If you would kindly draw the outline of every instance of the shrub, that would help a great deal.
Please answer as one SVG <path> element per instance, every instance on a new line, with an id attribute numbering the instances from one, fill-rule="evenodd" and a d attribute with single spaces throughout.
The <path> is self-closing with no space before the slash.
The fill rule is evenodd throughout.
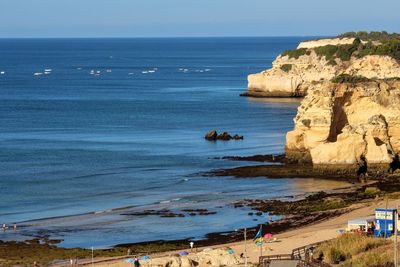
<path id="1" fill-rule="evenodd" d="M 297 59 L 301 56 L 306 54 L 307 53 L 307 49 L 303 48 L 299 49 L 293 50 L 287 50 L 282 53 L 282 56 L 289 56 L 289 58 L 293 58 Z"/>
<path id="2" fill-rule="evenodd" d="M 375 187 L 367 187 L 364 192 L 364 193 L 366 196 L 375 197 L 375 196 L 380 194 L 381 192 L 379 188 Z"/>
<path id="3" fill-rule="evenodd" d="M 362 256 L 356 258 L 352 260 L 346 261 L 343 265 L 343 266 L 354 267 L 363 267 L 368 266 L 372 267 L 389 266 L 393 266 L 392 263 L 391 265 L 393 256 L 391 251 L 383 248 L 384 249 L 380 249 L 363 253 Z"/>
<path id="4" fill-rule="evenodd" d="M 352 259 L 352 257 L 362 253 L 368 252 L 381 246 L 388 244 L 388 241 L 384 239 L 357 234 L 346 233 L 341 236 L 337 238 L 322 244 L 316 249 L 316 255 L 323 255 L 324 260 L 332 263 L 336 263 L 342 261 L 347 261 Z"/>
<path id="5" fill-rule="evenodd" d="M 331 82 L 336 83 L 351 83 L 366 82 L 370 81 L 369 79 L 363 76 L 354 76 L 347 74 L 341 74 L 331 79 Z"/>
<path id="6" fill-rule="evenodd" d="M 330 59 L 327 63 L 327 65 L 334 66 L 338 65 L 337 64 L 336 60 L 334 59 Z"/>
<path id="7" fill-rule="evenodd" d="M 380 32 L 374 31 L 368 32 L 364 31 L 361 31 L 357 32 L 347 32 L 337 36 L 339 38 L 359 38 L 362 40 L 369 41 L 383 41 L 395 39 L 399 39 L 400 38 L 400 34 L 395 33 L 391 33 L 391 34 L 385 31 Z"/>
<path id="8" fill-rule="evenodd" d="M 344 252 L 334 247 L 332 247 L 330 253 L 330 262 L 336 264 L 337 264 L 342 261 L 346 260 L 346 256 Z"/>
<path id="9" fill-rule="evenodd" d="M 327 46 L 323 46 L 314 48 L 315 53 L 319 56 L 321 57 L 324 56 L 327 61 L 331 60 L 338 49 L 338 46 L 334 45 L 325 45 Z"/>
<path id="10" fill-rule="evenodd" d="M 342 60 L 342 61 L 346 61 L 350 60 L 352 54 L 350 52 L 346 47 L 342 47 L 342 45 L 338 50 L 336 56 Z"/>
<path id="11" fill-rule="evenodd" d="M 400 40 L 395 39 L 397 40 L 392 40 L 384 41 L 380 44 L 375 46 L 371 43 L 366 43 L 358 53 L 358 57 L 363 57 L 369 55 L 385 55 L 390 56 L 397 60 L 400 60 Z"/>
<path id="12" fill-rule="evenodd" d="M 286 71 L 284 72 L 289 72 L 292 68 L 292 64 L 284 64 L 280 66 L 281 70 Z"/>

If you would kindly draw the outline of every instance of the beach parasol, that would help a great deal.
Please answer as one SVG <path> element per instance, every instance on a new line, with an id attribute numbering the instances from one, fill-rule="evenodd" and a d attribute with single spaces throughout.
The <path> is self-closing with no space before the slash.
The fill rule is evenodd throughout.
<path id="1" fill-rule="evenodd" d="M 134 263 L 135 260 L 131 258 L 126 260 L 125 261 L 125 262 L 130 263 Z"/>
<path id="2" fill-rule="evenodd" d="M 273 235 L 270 233 L 268 233 L 264 235 L 264 238 L 268 239 L 272 238 Z"/>
<path id="3" fill-rule="evenodd" d="M 184 251 L 180 252 L 179 253 L 180 256 L 185 256 L 189 254 L 188 252 Z"/>
<path id="4" fill-rule="evenodd" d="M 234 250 L 230 249 L 229 249 L 226 251 L 230 254 L 234 254 Z"/>
<path id="5" fill-rule="evenodd" d="M 150 256 L 149 256 L 145 255 L 147 256 L 143 256 L 139 259 L 144 261 L 145 260 L 149 260 L 150 258 Z"/>

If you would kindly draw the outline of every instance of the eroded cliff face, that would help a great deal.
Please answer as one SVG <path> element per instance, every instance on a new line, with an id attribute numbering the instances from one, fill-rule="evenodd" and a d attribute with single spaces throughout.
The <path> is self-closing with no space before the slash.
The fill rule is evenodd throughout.
<path id="1" fill-rule="evenodd" d="M 317 82 L 310 85 L 307 96 L 303 100 L 294 121 L 294 130 L 287 133 L 285 150 L 287 159 L 294 162 L 311 162 L 315 167 L 328 168 L 332 166 L 337 169 L 343 166 L 356 169 L 367 168 L 371 170 L 388 170 L 398 159 L 400 152 L 400 81 L 392 81 L 376 80 L 367 82 L 353 83 L 333 83 L 329 81 Z"/>
<path id="2" fill-rule="evenodd" d="M 307 49 L 305 53 L 297 57 L 290 57 L 290 55 L 278 56 L 271 69 L 255 74 L 248 75 L 248 90 L 246 95 L 257 97 L 288 97 L 305 96 L 310 87 L 313 82 L 328 81 L 340 74 L 344 73 L 356 76 L 358 75 L 373 79 L 382 79 L 392 77 L 400 77 L 400 64 L 390 56 L 370 55 L 359 58 L 353 57 L 348 60 L 344 61 L 339 58 L 327 61 L 325 56 L 318 55 L 313 48 L 329 45 L 350 45 L 354 40 L 354 38 L 341 39 L 336 38 L 334 39 L 325 39 L 300 43 L 298 48 Z"/>

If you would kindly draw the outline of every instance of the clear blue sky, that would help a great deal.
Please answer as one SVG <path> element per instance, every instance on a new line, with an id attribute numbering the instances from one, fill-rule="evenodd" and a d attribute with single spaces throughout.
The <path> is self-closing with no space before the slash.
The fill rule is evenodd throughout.
<path id="1" fill-rule="evenodd" d="M 303 35 L 331 35 L 346 31 L 359 30 L 383 30 L 400 32 L 400 0 L 0 0 L 0 37 L 127 37 L 204 36 L 280 36 Z"/>

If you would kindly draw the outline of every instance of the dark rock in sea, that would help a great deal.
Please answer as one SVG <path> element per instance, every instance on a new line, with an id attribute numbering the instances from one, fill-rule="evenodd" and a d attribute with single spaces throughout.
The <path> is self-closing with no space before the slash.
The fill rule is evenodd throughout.
<path id="1" fill-rule="evenodd" d="M 210 211 L 206 209 L 183 209 L 182 212 L 188 212 L 189 214 L 187 215 L 192 216 L 201 215 L 199 216 L 213 215 L 217 213 L 217 212 Z"/>
<path id="2" fill-rule="evenodd" d="M 206 134 L 205 137 L 206 140 L 213 141 L 217 140 L 218 133 L 216 132 L 218 131 L 212 130 Z"/>
<path id="3" fill-rule="evenodd" d="M 243 140 L 243 136 L 241 136 L 237 134 L 236 133 L 233 137 L 234 140 Z"/>
<path id="4" fill-rule="evenodd" d="M 166 213 L 159 216 L 162 217 L 167 218 L 180 217 L 185 217 L 185 216 L 184 214 L 170 213 Z"/>
<path id="5" fill-rule="evenodd" d="M 232 136 L 227 132 L 223 132 L 217 136 L 217 139 L 220 140 L 224 141 L 228 141 L 232 139 Z"/>
<path id="6" fill-rule="evenodd" d="M 227 132 L 223 132 L 219 134 L 218 133 L 217 131 L 213 130 L 212 130 L 206 134 L 204 138 L 209 141 L 214 141 L 218 140 L 227 141 L 234 139 L 232 140 L 242 140 L 244 139 L 243 136 L 236 134 L 233 136 L 232 136 Z"/>
<path id="7" fill-rule="evenodd" d="M 208 210 L 206 209 L 183 209 L 182 212 L 197 212 L 199 213 L 204 212 L 208 212 Z"/>
<path id="8" fill-rule="evenodd" d="M 262 216 L 263 213 L 261 212 L 256 212 L 257 217 L 258 216 Z"/>
<path id="9" fill-rule="evenodd" d="M 228 141 L 232 139 L 232 136 L 227 132 L 223 132 L 217 136 L 218 141 L 219 140 Z"/>
<path id="10" fill-rule="evenodd" d="M 249 212 L 248 214 L 249 216 L 253 216 L 255 214 L 253 212 Z"/>

